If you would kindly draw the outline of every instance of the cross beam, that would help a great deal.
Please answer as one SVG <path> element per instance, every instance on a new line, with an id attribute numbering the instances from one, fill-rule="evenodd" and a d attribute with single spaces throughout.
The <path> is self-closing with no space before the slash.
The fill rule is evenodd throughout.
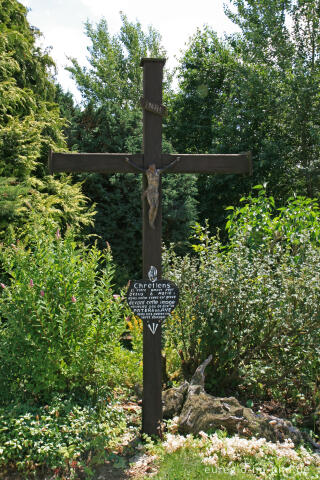
<path id="1" fill-rule="evenodd" d="M 143 110 L 143 154 L 133 155 L 125 153 L 49 153 L 49 169 L 51 173 L 58 172 L 96 172 L 108 174 L 115 173 L 143 173 L 143 189 L 145 193 L 143 197 L 143 278 L 147 279 L 148 270 L 153 266 L 158 270 L 158 278 L 161 279 L 161 225 L 162 221 L 161 208 L 161 172 L 169 173 L 238 174 L 251 174 L 252 168 L 251 153 L 229 154 L 203 154 L 199 155 L 187 154 L 168 155 L 162 153 L 162 115 L 166 113 L 166 109 L 162 104 L 162 81 L 165 59 L 145 58 L 140 62 L 143 69 L 143 96 L 141 103 Z M 160 435 L 159 425 L 162 419 L 162 380 L 161 357 L 161 325 L 154 335 L 144 324 L 143 337 L 143 391 L 142 430 L 149 435 Z"/>
<path id="2" fill-rule="evenodd" d="M 80 172 L 95 172 L 107 174 L 118 173 L 137 173 L 137 170 L 127 162 L 127 158 L 143 170 L 144 165 L 144 155 L 140 154 L 132 155 L 127 153 L 51 153 L 49 157 L 49 167 L 50 173 L 61 172 L 67 172 L 71 173 Z M 251 174 L 251 168 L 250 152 L 238 154 L 181 154 L 177 155 L 165 154 L 160 154 L 160 161 L 163 167 L 169 166 L 178 156 L 181 160 L 165 173 L 230 174 Z"/>

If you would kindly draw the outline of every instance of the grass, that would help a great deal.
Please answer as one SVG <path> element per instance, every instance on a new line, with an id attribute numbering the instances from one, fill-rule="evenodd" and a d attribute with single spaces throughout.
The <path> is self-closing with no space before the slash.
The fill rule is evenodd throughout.
<path id="1" fill-rule="evenodd" d="M 230 479 L 237 480 L 320 480 L 320 457 L 303 447 L 295 448 L 290 440 L 283 443 L 276 443 L 268 442 L 264 439 L 250 439 L 240 438 L 236 435 L 229 438 L 224 432 L 217 432 L 209 435 L 202 432 L 199 437 L 178 435 L 167 433 L 165 441 L 155 444 L 149 443 L 147 450 L 158 459 L 158 471 L 155 480 L 226 480 Z"/>
<path id="2" fill-rule="evenodd" d="M 216 467 L 203 464 L 200 457 L 195 453 L 188 449 L 182 449 L 166 455 L 163 458 L 157 475 L 152 478 L 156 480 L 208 480 L 212 479 L 217 480 L 254 480 L 255 477 L 240 473 L 224 473 Z"/>

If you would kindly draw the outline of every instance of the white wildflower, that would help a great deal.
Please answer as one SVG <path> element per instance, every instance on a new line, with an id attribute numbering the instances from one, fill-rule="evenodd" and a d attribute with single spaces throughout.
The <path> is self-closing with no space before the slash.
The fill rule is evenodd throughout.
<path id="1" fill-rule="evenodd" d="M 217 455 L 215 453 L 213 456 L 205 457 L 202 458 L 202 462 L 205 464 L 209 465 L 213 465 L 218 466 L 219 459 Z"/>

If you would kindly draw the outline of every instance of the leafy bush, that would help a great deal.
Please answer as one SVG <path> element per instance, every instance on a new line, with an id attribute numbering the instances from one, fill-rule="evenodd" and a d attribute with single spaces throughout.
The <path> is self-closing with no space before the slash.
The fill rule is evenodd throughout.
<path id="1" fill-rule="evenodd" d="M 247 246 L 254 250 L 261 250 L 262 247 L 271 253 L 279 242 L 284 246 L 289 245 L 297 259 L 301 257 L 304 247 L 310 244 L 320 247 L 320 227 L 319 206 L 317 200 L 300 196 L 288 198 L 287 206 L 276 208 L 273 196 L 267 196 L 263 185 L 258 185 L 252 188 L 258 191 L 258 195 L 245 197 L 239 200 L 245 205 L 239 208 L 229 207 L 226 210 L 233 210 L 228 219 L 226 226 L 229 236 L 231 248 L 238 237 L 243 238 Z"/>
<path id="2" fill-rule="evenodd" d="M 95 246 L 88 248 L 76 242 L 74 229 L 68 228 L 63 239 L 58 229 L 55 233 L 50 225 L 40 225 L 32 238 L 28 235 L 29 247 L 21 242 L 10 245 L 1 245 L 0 258 L 3 268 L 3 279 L 1 284 L 0 311 L 1 318 L 0 331 L 0 381 L 2 385 L 0 399 L 5 402 L 14 396 L 20 398 L 35 396 L 39 401 L 48 400 L 53 392 L 77 392 L 81 394 L 96 394 L 105 384 L 113 385 L 113 378 L 118 378 L 117 365 L 113 360 L 113 356 L 119 353 L 119 338 L 125 327 L 122 300 L 120 295 L 113 295 L 112 288 L 113 265 L 110 249 L 99 251 Z"/>
<path id="3" fill-rule="evenodd" d="M 129 331 L 131 335 L 132 347 L 133 351 L 135 352 L 142 357 L 143 349 L 143 323 L 141 319 L 131 313 L 130 311 L 131 315 L 127 317 L 127 324 Z"/>
<path id="4" fill-rule="evenodd" d="M 251 197 L 242 200 L 248 202 L 243 208 L 233 212 L 229 219 L 230 243 L 223 247 L 218 238 L 210 238 L 206 227 L 195 226 L 195 254 L 180 258 L 176 256 L 172 248 L 165 252 L 165 264 L 166 276 L 178 284 L 180 291 L 180 302 L 166 327 L 166 342 L 168 350 L 174 348 L 180 355 L 184 376 L 189 377 L 198 365 L 212 352 L 214 358 L 208 374 L 208 385 L 213 392 L 218 394 L 236 387 L 245 387 L 248 393 L 265 398 L 271 395 L 276 398 L 314 407 L 317 399 L 317 383 L 319 379 L 320 355 L 320 251 L 318 239 L 320 224 L 316 201 L 300 198 L 291 200 L 286 207 L 276 211 L 273 201 L 261 190 L 257 201 Z"/>
<path id="5" fill-rule="evenodd" d="M 30 405 L 17 405 L 13 407 L 0 408 L 0 478 L 6 478 L 9 471 L 13 469 L 23 473 L 25 477 L 34 478 L 35 473 L 51 471 L 57 478 L 59 474 L 64 474 L 63 478 L 75 478 L 75 472 L 87 471 L 88 475 L 91 466 L 106 454 L 105 449 L 123 433 L 126 426 L 125 417 L 122 411 L 118 408 L 102 405 L 95 407 L 77 405 L 74 401 L 57 398 L 53 402 L 40 408 L 30 407 Z"/>

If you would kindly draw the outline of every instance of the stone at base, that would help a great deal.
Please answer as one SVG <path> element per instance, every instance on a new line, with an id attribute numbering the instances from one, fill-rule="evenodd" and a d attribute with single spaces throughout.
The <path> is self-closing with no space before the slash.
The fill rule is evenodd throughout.
<path id="1" fill-rule="evenodd" d="M 218 430 L 225 430 L 229 434 L 238 434 L 248 438 L 253 436 L 274 442 L 278 441 L 282 442 L 286 439 L 291 439 L 296 446 L 305 440 L 316 449 L 316 444 L 293 425 L 290 421 L 266 414 L 256 414 L 249 408 L 243 407 L 235 397 L 226 398 L 214 397 L 204 391 L 204 369 L 211 361 L 210 355 L 197 369 L 190 383 L 186 382 L 179 388 L 173 388 L 163 392 L 164 418 L 170 418 L 179 415 L 178 426 L 179 432 L 183 434 L 197 434 L 202 431 L 207 432 Z"/>
<path id="2" fill-rule="evenodd" d="M 189 384 L 186 382 L 177 388 L 171 388 L 164 391 L 162 396 L 163 404 L 163 419 L 169 419 L 175 416 L 180 415 L 188 390 Z"/>
<path id="3" fill-rule="evenodd" d="M 196 435 L 201 431 L 210 432 L 218 429 L 227 431 L 230 434 L 237 434 L 249 438 L 253 436 L 266 439 L 273 442 L 278 441 L 283 441 L 290 438 L 296 445 L 302 442 L 302 436 L 299 430 L 293 426 L 289 421 L 266 415 L 257 415 L 249 408 L 243 407 L 236 398 L 232 397 L 226 398 L 214 397 L 204 392 L 194 392 L 189 394 L 183 407 L 179 420 L 179 432 L 185 434 L 191 433 Z"/>

